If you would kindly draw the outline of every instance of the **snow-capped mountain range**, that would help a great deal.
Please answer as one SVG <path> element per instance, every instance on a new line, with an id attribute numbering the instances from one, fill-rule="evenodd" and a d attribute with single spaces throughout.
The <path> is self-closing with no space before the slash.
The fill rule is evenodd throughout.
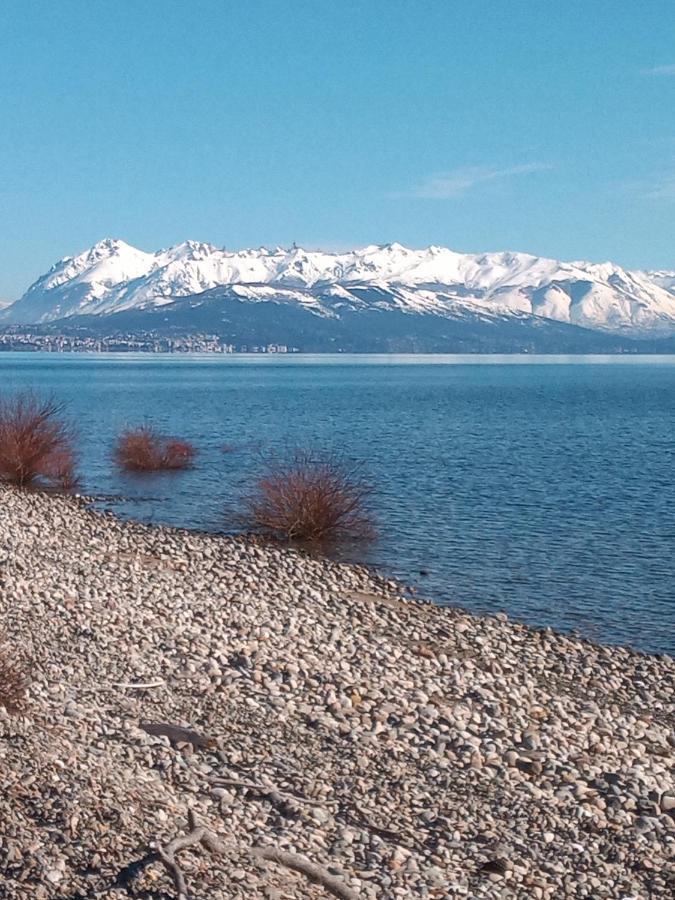
<path id="1" fill-rule="evenodd" d="M 193 308 L 208 299 L 211 306 L 236 302 L 286 305 L 317 317 L 339 319 L 346 313 L 395 311 L 410 316 L 504 318 L 526 316 L 634 338 L 654 338 L 675 336 L 675 272 L 628 271 L 612 263 L 565 262 L 514 252 L 463 254 L 436 245 L 417 251 L 398 244 L 373 245 L 343 253 L 304 250 L 300 247 L 230 251 L 207 244 L 190 241 L 153 253 L 143 252 L 118 239 L 105 239 L 79 255 L 60 260 L 15 302 L 0 312 L 0 324 L 48 323 L 75 317 L 109 317 L 124 312 L 155 311 L 159 306 L 185 315 L 186 303 L 175 306 L 180 298 L 191 298 Z"/>

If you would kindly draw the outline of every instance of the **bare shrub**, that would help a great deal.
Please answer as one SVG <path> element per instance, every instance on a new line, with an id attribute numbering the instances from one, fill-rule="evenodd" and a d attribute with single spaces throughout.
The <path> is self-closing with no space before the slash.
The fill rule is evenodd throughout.
<path id="1" fill-rule="evenodd" d="M 75 454 L 73 429 L 62 417 L 63 407 L 52 398 L 42 398 L 31 392 L 25 392 L 8 398 L 0 396 L 0 479 L 24 487 L 40 479 L 66 489 L 75 485 Z"/>
<path id="2" fill-rule="evenodd" d="M 143 426 L 125 430 L 119 437 L 113 452 L 113 457 L 117 465 L 123 470 L 137 473 L 187 469 L 193 464 L 196 450 L 189 442 L 164 436 L 151 426 Z"/>
<path id="3" fill-rule="evenodd" d="M 9 648 L 5 645 L 0 647 L 0 704 L 9 714 L 16 714 L 22 711 L 25 705 L 27 682 L 27 673 L 24 661 L 12 659 Z"/>
<path id="4" fill-rule="evenodd" d="M 163 467 L 167 469 L 182 469 L 190 467 L 193 463 L 196 452 L 194 447 L 187 441 L 175 439 L 168 439 L 165 444 L 163 458 Z"/>
<path id="5" fill-rule="evenodd" d="M 77 478 L 75 474 L 75 457 L 72 450 L 63 449 L 62 451 L 53 453 L 44 466 L 44 476 L 59 486 L 64 490 L 73 490 L 77 485 Z"/>
<path id="6" fill-rule="evenodd" d="M 341 540 L 365 540 L 374 537 L 373 523 L 366 507 L 372 489 L 362 476 L 361 467 L 334 454 L 324 455 L 298 450 L 286 461 L 268 463 L 267 471 L 243 502 L 243 519 L 247 527 L 262 533 L 287 540 L 317 543 Z"/>

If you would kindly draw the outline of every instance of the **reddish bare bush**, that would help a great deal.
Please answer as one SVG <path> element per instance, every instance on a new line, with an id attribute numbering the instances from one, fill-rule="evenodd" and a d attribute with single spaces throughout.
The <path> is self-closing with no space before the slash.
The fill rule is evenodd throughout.
<path id="1" fill-rule="evenodd" d="M 41 398 L 29 391 L 9 398 L 0 398 L 0 479 L 24 487 L 39 479 L 66 488 L 75 485 L 75 462 L 74 435 L 71 427 L 62 417 L 63 407 L 52 398 Z"/>
<path id="2" fill-rule="evenodd" d="M 128 429 L 121 434 L 114 449 L 113 456 L 116 463 L 123 470 L 141 473 L 186 469 L 192 465 L 196 452 L 194 447 L 188 442 L 164 436 L 150 426 L 143 426 L 138 428 Z"/>
<path id="3" fill-rule="evenodd" d="M 256 531 L 288 540 L 318 543 L 339 540 L 364 540 L 374 537 L 374 528 L 366 506 L 371 489 L 362 476 L 361 467 L 335 455 L 322 456 L 305 451 L 295 451 L 289 461 L 269 464 L 267 472 L 257 483 L 253 492 L 244 498 L 243 517 L 245 524 Z"/>
<path id="4" fill-rule="evenodd" d="M 163 456 L 163 468 L 170 469 L 182 469 L 190 467 L 193 463 L 196 451 L 194 447 L 188 442 L 182 440 L 172 439 L 166 440 Z"/>
<path id="5" fill-rule="evenodd" d="M 60 486 L 64 490 L 71 490 L 77 486 L 77 478 L 75 474 L 75 457 L 72 450 L 64 449 L 62 451 L 54 452 L 44 466 L 44 476 Z"/>
<path id="6" fill-rule="evenodd" d="M 13 714 L 21 712 L 25 705 L 26 691 L 28 681 L 25 663 L 21 660 L 12 659 L 9 648 L 5 646 L 0 646 L 0 704 L 8 713 Z"/>

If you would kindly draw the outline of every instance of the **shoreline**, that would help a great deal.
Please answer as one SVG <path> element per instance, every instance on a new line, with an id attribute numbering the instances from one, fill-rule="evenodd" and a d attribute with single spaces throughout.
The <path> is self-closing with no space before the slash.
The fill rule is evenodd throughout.
<path id="1" fill-rule="evenodd" d="M 251 847 L 275 848 L 300 854 L 329 872 L 358 897 L 589 897 L 668 897 L 675 884 L 668 870 L 675 847 L 675 659 L 513 623 L 504 616 L 481 616 L 403 596 L 401 586 L 364 568 L 249 539 L 131 522 L 89 507 L 87 499 L 0 488 L 0 631 L 33 659 L 27 714 L 10 718 L 0 709 L 0 874 L 11 898 L 118 897 L 120 872 L 185 831 L 188 809 L 229 846 L 228 853 L 185 852 L 179 858 L 194 896 L 319 898 L 327 892 L 284 864 L 258 858 Z M 129 877 L 132 889 L 173 892 L 167 872 L 156 861 Z M 184 728 L 207 743 L 175 740 L 143 730 L 142 722 Z"/>
<path id="2" fill-rule="evenodd" d="M 596 363 L 631 362 L 673 360 L 675 356 L 675 349 L 639 351 L 591 352 L 517 351 L 487 351 L 483 350 L 454 352 L 338 351 L 253 352 L 245 351 L 227 352 L 204 350 L 174 351 L 160 351 L 136 349 L 128 350 L 53 350 L 21 348 L 4 349 L 0 346 L 0 359 L 14 355 L 29 356 L 39 355 L 57 359 L 65 357 L 100 360 L 111 358 L 141 357 L 146 358 L 222 361 L 237 362 L 246 361 L 287 365 L 306 363 L 308 359 L 317 360 L 321 363 L 340 364 L 341 360 L 349 361 L 402 364 L 567 364 L 571 361 L 582 360 Z"/>
<path id="3" fill-rule="evenodd" d="M 167 524 L 146 522 L 131 515 L 122 515 L 111 508 L 104 508 L 100 504 L 111 501 L 129 502 L 138 499 L 121 495 L 70 494 L 73 500 L 82 501 L 82 507 L 97 515 L 108 516 L 119 522 L 159 529 L 181 535 L 231 540 L 295 553 L 315 560 L 344 565 L 366 572 L 374 581 L 403 596 L 405 600 L 420 605 L 452 610 L 476 619 L 504 617 L 510 622 L 536 632 L 546 632 L 594 647 L 605 647 L 609 649 L 625 649 L 635 654 L 675 659 L 674 653 L 637 647 L 629 643 L 605 642 L 587 634 L 578 628 L 563 629 L 550 625 L 532 623 L 512 616 L 504 608 L 492 612 L 475 610 L 455 603 L 440 602 L 431 594 L 424 594 L 421 585 L 407 580 L 382 566 L 312 550 L 300 544 L 289 544 L 283 540 L 254 533 L 220 528 L 211 529 Z M 59 489 L 50 490 L 34 489 L 49 496 L 59 495 Z"/>
<path id="4" fill-rule="evenodd" d="M 80 504 L 81 508 L 98 516 L 108 517 L 120 523 L 171 533 L 178 537 L 216 538 L 228 541 L 240 542 L 244 546 L 260 546 L 291 553 L 316 561 L 345 566 L 365 573 L 385 591 L 397 593 L 405 602 L 419 606 L 446 609 L 477 619 L 490 619 L 499 618 L 534 632 L 542 632 L 569 639 L 578 644 L 585 644 L 592 648 L 623 649 L 637 655 L 660 658 L 675 659 L 675 654 L 662 651 L 643 649 L 627 643 L 608 643 L 585 634 L 579 629 L 563 630 L 554 626 L 533 624 L 521 619 L 513 617 L 505 610 L 490 612 L 475 611 L 457 604 L 437 602 L 432 595 L 425 595 L 418 586 L 376 565 L 343 558 L 318 551 L 314 552 L 300 543 L 290 544 L 283 540 L 250 532 L 213 528 L 213 529 L 147 522 L 132 516 L 121 515 L 111 508 L 104 508 L 98 504 L 110 501 L 133 501 L 137 499 L 120 495 L 69 494 L 69 498 Z M 37 487 L 34 492 L 52 496 L 64 496 L 57 487 L 52 491 Z"/>

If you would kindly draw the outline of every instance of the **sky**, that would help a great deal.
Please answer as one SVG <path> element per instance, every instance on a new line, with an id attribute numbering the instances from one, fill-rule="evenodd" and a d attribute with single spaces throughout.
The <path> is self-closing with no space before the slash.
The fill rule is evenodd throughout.
<path id="1" fill-rule="evenodd" d="M 232 248 L 297 244 L 334 250 L 395 240 L 416 248 L 438 243 L 466 253 L 514 249 L 562 259 L 612 260 L 629 267 L 675 270 L 675 2 L 668 0 L 408 0 L 74 0 L 0 0 L 0 298 L 15 299 L 60 257 L 76 254 L 105 236 L 117 237 L 150 251 L 192 238 Z"/>

